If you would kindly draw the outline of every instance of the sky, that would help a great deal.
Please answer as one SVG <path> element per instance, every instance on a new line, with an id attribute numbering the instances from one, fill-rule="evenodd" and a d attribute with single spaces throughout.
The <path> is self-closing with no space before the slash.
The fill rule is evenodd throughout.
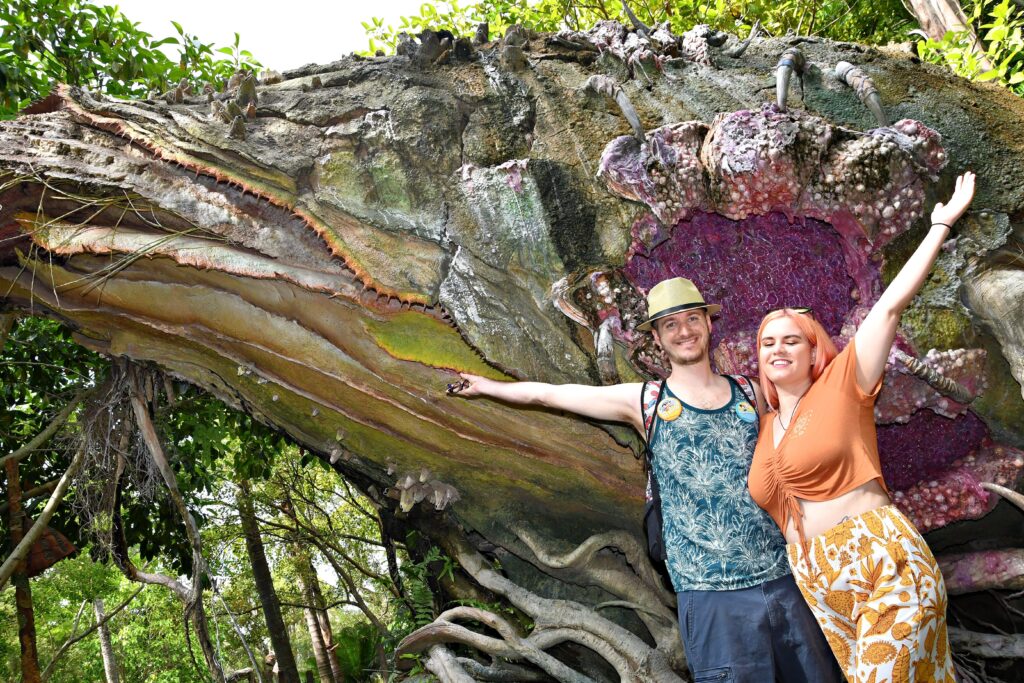
<path id="1" fill-rule="evenodd" d="M 232 45 L 235 31 L 241 35 L 240 48 L 249 50 L 266 68 L 283 71 L 310 63 L 328 63 L 348 54 L 368 49 L 368 39 L 361 23 L 375 16 L 383 18 L 385 24 L 398 25 L 400 16 L 418 14 L 423 0 L 374 0 L 370 2 L 339 0 L 332 2 L 309 0 L 254 0 L 243 3 L 218 0 L 174 0 L 170 2 L 156 2 L 152 0 L 121 0 L 117 2 L 100 2 L 96 4 L 117 5 L 125 16 L 156 38 L 176 35 L 170 20 L 178 21 L 187 33 L 198 36 L 203 43 L 213 43 L 218 47 Z"/>

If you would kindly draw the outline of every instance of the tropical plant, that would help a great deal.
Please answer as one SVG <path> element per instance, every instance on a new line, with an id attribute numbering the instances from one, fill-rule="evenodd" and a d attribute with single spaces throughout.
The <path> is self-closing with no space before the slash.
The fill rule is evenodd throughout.
<path id="1" fill-rule="evenodd" d="M 154 90 L 164 91 L 184 78 L 195 86 L 202 82 L 218 83 L 239 68 L 255 69 L 261 66 L 247 50 L 240 49 L 237 32 L 232 46 L 218 48 L 203 42 L 173 21 L 177 35 L 156 39 L 122 14 L 116 6 L 106 6 L 80 0 L 12 0 L 0 4 L 0 118 L 8 118 L 33 101 L 45 96 L 57 81 L 80 86 L 118 97 L 137 97 Z M 169 58 L 163 47 L 178 45 L 178 59 Z"/>
<path id="2" fill-rule="evenodd" d="M 974 49 L 973 36 L 970 30 L 948 31 L 941 40 L 923 40 L 918 43 L 918 54 L 926 61 L 944 65 L 958 75 L 981 82 L 989 81 L 998 83 L 1020 95 L 1024 95 L 1024 19 L 1018 6 L 1010 0 L 1003 0 L 997 4 L 974 1 L 968 6 L 970 23 L 982 29 L 980 36 L 984 49 L 983 55 Z"/>

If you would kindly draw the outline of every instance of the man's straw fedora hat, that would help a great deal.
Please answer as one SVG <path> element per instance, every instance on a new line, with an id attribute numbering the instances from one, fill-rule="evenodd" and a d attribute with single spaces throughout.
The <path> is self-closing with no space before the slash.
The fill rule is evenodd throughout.
<path id="1" fill-rule="evenodd" d="M 635 328 L 640 331 L 650 331 L 654 321 L 679 312 L 692 309 L 705 309 L 709 315 L 713 315 L 721 311 L 721 306 L 716 304 L 707 304 L 692 281 L 681 277 L 675 277 L 660 282 L 651 289 L 647 296 L 648 310 L 648 319 Z"/>

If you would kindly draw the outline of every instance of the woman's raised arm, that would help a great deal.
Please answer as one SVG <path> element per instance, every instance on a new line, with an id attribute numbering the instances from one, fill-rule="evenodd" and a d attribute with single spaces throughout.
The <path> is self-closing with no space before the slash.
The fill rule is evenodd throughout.
<path id="1" fill-rule="evenodd" d="M 974 195 L 975 177 L 972 172 L 966 172 L 957 178 L 954 192 L 948 202 L 935 204 L 931 216 L 932 226 L 918 247 L 880 297 L 858 329 L 855 338 L 857 357 L 857 380 L 862 390 L 868 392 L 875 386 L 882 374 L 893 342 L 900 317 L 909 303 L 922 287 L 952 226 L 968 208 Z"/>

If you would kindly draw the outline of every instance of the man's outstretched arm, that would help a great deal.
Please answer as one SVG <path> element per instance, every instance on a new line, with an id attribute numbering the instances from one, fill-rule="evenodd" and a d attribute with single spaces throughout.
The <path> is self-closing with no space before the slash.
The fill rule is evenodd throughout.
<path id="1" fill-rule="evenodd" d="M 574 384 L 555 385 L 537 382 L 505 382 L 463 373 L 464 386 L 457 394 L 463 397 L 487 397 L 514 404 L 539 406 L 574 413 L 597 420 L 627 422 L 643 434 L 643 426 L 640 405 L 641 383 L 633 383 L 604 386 L 594 386 Z"/>

